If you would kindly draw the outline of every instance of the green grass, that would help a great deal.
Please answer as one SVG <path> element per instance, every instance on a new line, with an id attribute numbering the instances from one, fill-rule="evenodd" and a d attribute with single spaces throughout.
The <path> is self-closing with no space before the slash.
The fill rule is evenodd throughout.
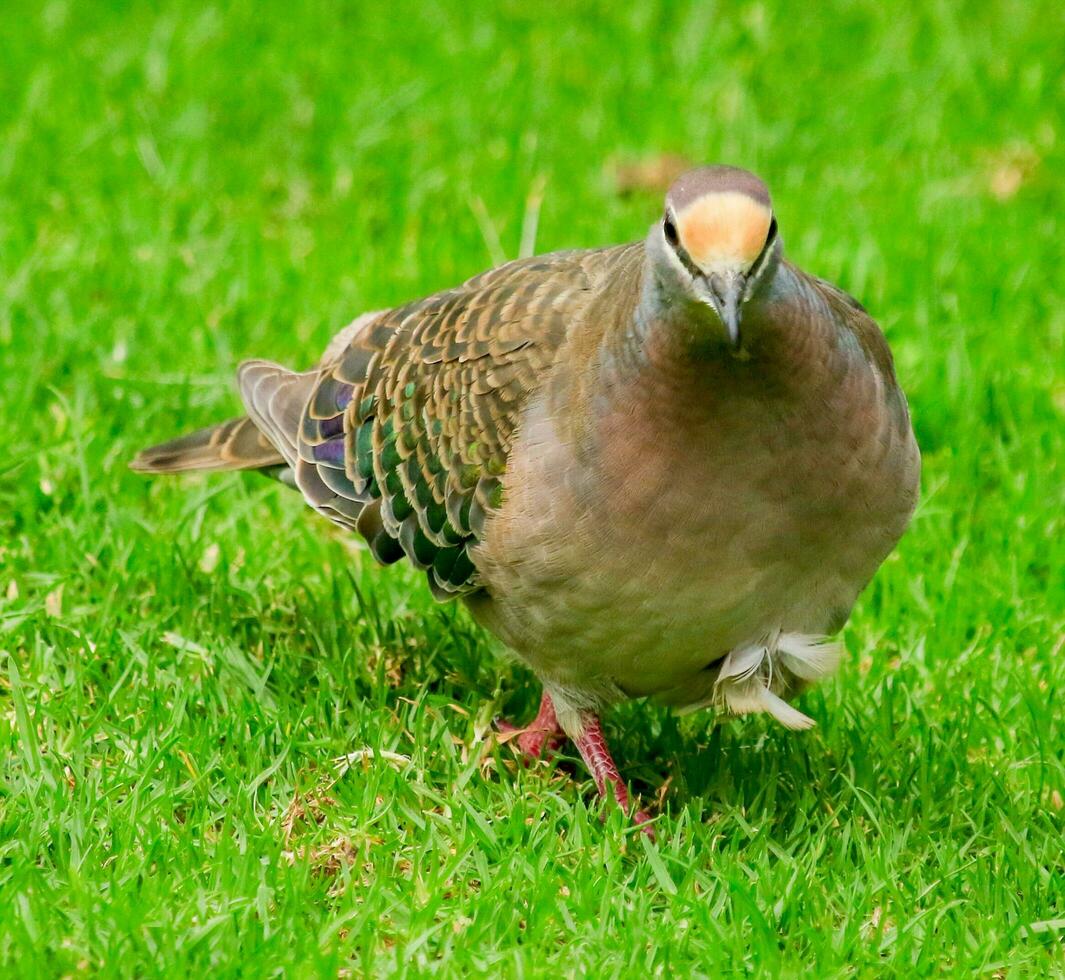
<path id="1" fill-rule="evenodd" d="M 489 973 L 495 975 L 1065 976 L 1063 534 L 1065 54 L 1065 16 L 1055 2 L 787 7 L 783 2 L 555 5 L 550 16 L 516 0 L 487 13 L 470 4 L 93 3 L 7 1 L 0 10 L 0 411 L 6 439 L 0 470 L 0 964 L 17 976 Z M 306 364 L 353 315 L 445 287 L 518 250 L 542 187 L 536 245 L 543 250 L 640 238 L 661 207 L 657 192 L 617 195 L 608 164 L 669 153 L 750 166 L 770 181 L 790 257 L 860 296 L 886 328 L 924 450 L 923 502 L 909 534 L 862 599 L 844 636 L 850 654 L 840 676 L 803 698 L 820 727 L 800 737 L 761 721 L 674 717 L 648 704 L 623 705 L 607 721 L 622 768 L 647 801 L 662 796 L 656 846 L 633 834 L 615 811 L 601 825 L 592 785 L 572 760 L 523 771 L 485 733 L 494 713 L 531 713 L 538 693 L 525 671 L 501 664 L 461 609 L 434 605 L 417 572 L 378 569 L 358 547 L 269 481 L 241 476 L 145 481 L 125 469 L 134 449 L 234 412 L 233 369 L 245 355 Z M 332 761 L 350 751 L 364 757 L 345 772 Z"/>

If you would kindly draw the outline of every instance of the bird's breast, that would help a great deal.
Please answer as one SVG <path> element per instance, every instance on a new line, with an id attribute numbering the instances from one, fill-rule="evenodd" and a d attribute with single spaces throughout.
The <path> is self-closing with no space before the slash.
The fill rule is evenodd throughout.
<path id="1" fill-rule="evenodd" d="M 886 413 L 879 377 L 867 372 L 827 397 L 823 392 L 805 399 L 776 398 L 745 385 L 687 392 L 651 380 L 595 411 L 578 427 L 545 398 L 531 404 L 510 459 L 502 509 L 491 519 L 475 558 L 488 592 L 474 613 L 542 674 L 572 686 L 613 684 L 628 694 L 648 694 L 671 689 L 733 647 L 773 628 L 814 634 L 835 628 L 904 528 L 915 496 L 916 458 L 909 426 L 901 427 Z"/>

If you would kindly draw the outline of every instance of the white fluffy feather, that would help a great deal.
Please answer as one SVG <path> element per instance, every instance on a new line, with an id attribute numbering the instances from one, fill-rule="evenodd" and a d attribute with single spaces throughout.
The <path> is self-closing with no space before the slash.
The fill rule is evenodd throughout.
<path id="1" fill-rule="evenodd" d="M 715 685 L 715 699 L 734 714 L 767 712 L 788 729 L 806 730 L 815 724 L 813 720 L 787 703 L 780 695 L 794 689 L 796 681 L 810 683 L 820 679 L 835 670 L 841 658 L 841 646 L 824 637 L 793 633 L 778 633 L 759 643 L 739 647 L 729 652 L 721 663 Z"/>

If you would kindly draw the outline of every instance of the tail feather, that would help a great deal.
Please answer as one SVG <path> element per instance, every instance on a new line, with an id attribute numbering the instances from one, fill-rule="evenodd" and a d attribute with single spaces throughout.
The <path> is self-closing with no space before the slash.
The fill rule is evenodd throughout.
<path id="1" fill-rule="evenodd" d="M 301 419 L 308 398 L 320 373 L 318 369 L 303 373 L 291 372 L 269 361 L 244 361 L 239 370 L 239 385 L 248 415 L 200 430 L 142 451 L 130 464 L 134 471 L 153 473 L 172 473 L 200 470 L 286 469 L 295 465 L 297 455 L 296 446 Z"/>
<path id="2" fill-rule="evenodd" d="M 134 471 L 150 473 L 171 473 L 202 470 L 234 470 L 259 469 L 283 464 L 285 460 L 268 438 L 250 418 L 242 417 L 211 426 L 146 449 L 138 453 L 130 465 Z"/>

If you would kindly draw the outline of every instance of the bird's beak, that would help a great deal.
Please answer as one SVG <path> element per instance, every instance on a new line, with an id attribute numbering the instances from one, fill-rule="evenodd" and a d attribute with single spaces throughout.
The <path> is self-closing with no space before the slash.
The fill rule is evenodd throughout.
<path id="1" fill-rule="evenodd" d="M 714 272 L 705 277 L 704 281 L 708 302 L 714 308 L 724 327 L 729 343 L 734 350 L 738 350 L 742 344 L 741 329 L 741 307 L 746 281 L 745 275 L 737 270 L 720 273 Z"/>

